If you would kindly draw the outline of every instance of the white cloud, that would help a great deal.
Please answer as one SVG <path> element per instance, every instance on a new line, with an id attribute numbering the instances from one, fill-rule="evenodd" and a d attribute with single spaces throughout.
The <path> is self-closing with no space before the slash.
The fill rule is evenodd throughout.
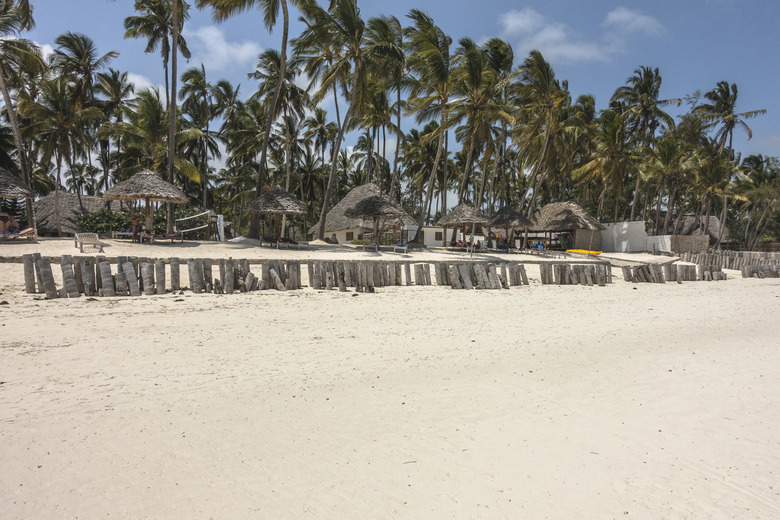
<path id="1" fill-rule="evenodd" d="M 504 34 L 511 35 L 532 33 L 536 28 L 544 23 L 544 17 L 531 8 L 527 7 L 518 11 L 514 10 L 504 14 L 500 22 Z"/>
<path id="2" fill-rule="evenodd" d="M 155 83 L 151 80 L 145 76 L 131 72 L 128 72 L 128 81 L 135 85 L 135 92 L 138 93 L 144 90 L 154 88 L 158 89 L 163 97 L 165 91 L 163 86 Z"/>
<path id="3" fill-rule="evenodd" d="M 41 44 L 37 42 L 33 41 L 33 43 L 39 47 L 41 51 L 43 60 L 48 62 L 49 57 L 54 53 L 54 49 L 51 45 L 47 44 Z"/>
<path id="4" fill-rule="evenodd" d="M 639 33 L 652 34 L 658 34 L 663 31 L 663 27 L 654 17 L 623 7 L 619 7 L 609 12 L 603 24 L 604 26 L 626 35 Z"/>
<path id="5" fill-rule="evenodd" d="M 214 26 L 204 26 L 196 29 L 185 29 L 184 35 L 192 52 L 191 62 L 204 65 L 208 71 L 224 71 L 235 65 L 242 66 L 252 63 L 263 50 L 261 46 L 254 42 L 249 41 L 235 42 L 228 42 L 221 29 Z"/>
<path id="6" fill-rule="evenodd" d="M 548 18 L 529 7 L 520 10 L 514 10 L 503 15 L 499 23 L 502 28 L 502 36 L 506 38 L 520 38 L 517 50 L 519 54 L 535 49 L 541 50 L 546 59 L 558 62 L 579 62 L 608 61 L 613 56 L 623 51 L 630 35 L 638 33 L 657 34 L 663 32 L 663 27 L 655 18 L 627 8 L 620 7 L 608 13 L 601 25 L 606 28 L 608 33 L 599 38 L 595 38 L 590 41 L 581 37 L 568 25 Z"/>

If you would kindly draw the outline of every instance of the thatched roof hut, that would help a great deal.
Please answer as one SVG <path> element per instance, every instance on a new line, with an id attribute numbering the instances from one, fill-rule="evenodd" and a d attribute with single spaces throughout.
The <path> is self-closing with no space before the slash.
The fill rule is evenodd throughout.
<path id="1" fill-rule="evenodd" d="M 83 212 L 77 194 L 60 191 L 59 196 L 61 227 L 63 233 L 72 235 L 78 232 L 75 222 L 77 216 Z M 35 202 L 34 206 L 37 219 L 38 233 L 42 235 L 57 235 L 57 227 L 55 217 L 55 193 L 53 192 Z M 100 197 L 82 195 L 81 199 L 86 212 L 95 212 L 106 208 L 107 202 Z M 119 211 L 121 204 L 117 201 L 110 201 L 110 210 Z"/>
<path id="2" fill-rule="evenodd" d="M 361 200 L 354 206 L 345 210 L 345 216 L 352 218 L 358 218 L 380 220 L 393 220 L 402 219 L 411 220 L 412 218 L 404 209 L 386 198 L 379 195 L 375 195 Z"/>
<path id="3" fill-rule="evenodd" d="M 558 202 L 548 204 L 544 207 L 532 217 L 531 222 L 530 230 L 534 231 L 557 232 L 568 232 L 579 229 L 596 231 L 607 229 L 597 219 L 590 215 L 580 206 L 573 202 Z"/>
<path id="4" fill-rule="evenodd" d="M 249 207 L 249 212 L 269 214 L 304 214 L 306 211 L 302 203 L 294 196 L 278 185 L 272 189 L 265 192 L 259 197 L 252 201 Z"/>
<path id="5" fill-rule="evenodd" d="M 145 211 L 146 229 L 151 230 L 153 226 L 153 219 L 151 210 L 150 201 L 155 201 L 177 203 L 187 203 L 188 199 L 180 189 L 164 180 L 156 172 L 146 169 L 134 175 L 130 179 L 116 184 L 107 190 L 102 196 L 107 200 L 145 200 L 146 207 Z"/>
<path id="6" fill-rule="evenodd" d="M 178 188 L 164 180 L 156 173 L 147 169 L 136 174 L 127 180 L 116 184 L 106 191 L 103 195 L 104 199 L 115 200 L 138 200 L 157 201 L 179 203 L 184 203 L 188 202 L 186 195 Z"/>
<path id="7" fill-rule="evenodd" d="M 526 228 L 531 225 L 531 221 L 522 214 L 511 207 L 507 205 L 500 209 L 491 217 L 489 222 L 491 226 L 505 228 Z"/>
<path id="8" fill-rule="evenodd" d="M 11 199 L 24 198 L 34 196 L 34 193 L 28 186 L 15 176 L 3 168 L 0 168 L 0 198 L 7 198 Z"/>
<path id="9" fill-rule="evenodd" d="M 478 211 L 472 206 L 465 204 L 460 204 L 454 208 L 451 212 L 440 218 L 436 225 L 449 227 L 454 226 L 461 226 L 470 225 L 475 223 L 478 225 L 489 223 L 490 218 Z"/>
<path id="10" fill-rule="evenodd" d="M 327 213 L 325 220 L 325 233 L 334 233 L 338 231 L 358 229 L 371 230 L 373 226 L 373 222 L 369 219 L 350 217 L 345 214 L 347 210 L 353 208 L 361 201 L 371 197 L 380 195 L 380 190 L 374 183 L 367 183 L 353 189 Z M 407 216 L 402 218 L 404 225 L 415 225 L 413 218 Z M 319 222 L 310 228 L 309 234 L 316 235 L 319 230 Z"/>

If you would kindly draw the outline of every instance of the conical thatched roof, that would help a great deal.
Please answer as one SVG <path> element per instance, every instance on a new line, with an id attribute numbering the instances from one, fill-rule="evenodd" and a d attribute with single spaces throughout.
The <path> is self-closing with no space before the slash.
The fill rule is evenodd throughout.
<path id="1" fill-rule="evenodd" d="M 53 192 L 35 202 L 34 206 L 37 219 L 37 225 L 38 233 L 42 235 L 57 235 L 57 229 L 55 215 L 55 193 Z M 61 191 L 59 195 L 60 207 L 60 215 L 62 232 L 66 234 L 74 234 L 78 231 L 75 224 L 75 219 L 82 211 L 77 194 Z M 85 212 L 95 212 L 106 208 L 106 201 L 100 197 L 81 195 Z M 120 201 L 110 201 L 110 210 L 120 211 Z"/>
<path id="2" fill-rule="evenodd" d="M 0 198 L 26 198 L 34 195 L 33 191 L 25 184 L 15 176 L 3 168 L 0 168 Z"/>
<path id="3" fill-rule="evenodd" d="M 249 207 L 249 211 L 256 213 L 279 214 L 302 214 L 306 212 L 305 208 L 299 200 L 291 194 L 278 185 L 272 189 L 263 193 L 260 197 L 253 200 Z"/>
<path id="4" fill-rule="evenodd" d="M 437 223 L 438 226 L 461 226 L 475 223 L 478 224 L 485 224 L 489 222 L 490 218 L 478 211 L 472 206 L 465 204 L 460 204 L 454 208 L 451 212 L 439 219 Z"/>
<path id="5" fill-rule="evenodd" d="M 364 199 L 360 201 L 354 206 L 345 211 L 345 216 L 352 218 L 377 219 L 387 220 L 388 219 L 412 219 L 405 210 L 396 204 L 381 196 L 376 195 Z"/>
<path id="6" fill-rule="evenodd" d="M 181 203 L 186 203 L 188 200 L 185 194 L 175 186 L 162 179 L 158 174 L 147 169 L 136 174 L 129 179 L 125 181 L 118 183 L 106 191 L 103 196 L 105 199 L 128 200 L 149 199 L 147 200 Z"/>
<path id="7" fill-rule="evenodd" d="M 530 226 L 531 224 L 530 220 L 520 213 L 509 206 L 504 206 L 490 218 L 490 225 L 495 227 L 516 228 L 525 228 Z"/>
<path id="8" fill-rule="evenodd" d="M 342 230 L 353 229 L 373 229 L 373 224 L 372 220 L 368 220 L 346 216 L 345 212 L 357 205 L 359 201 L 381 194 L 379 189 L 374 183 L 367 183 L 353 189 L 337 204 L 327 213 L 325 223 L 325 233 L 331 233 Z M 319 229 L 319 224 L 315 224 L 309 231 L 309 234 L 317 234 Z M 405 225 L 413 225 L 415 222 L 410 217 L 403 219 Z"/>
<path id="9" fill-rule="evenodd" d="M 544 231 L 555 232 L 568 231 L 576 229 L 598 230 L 602 230 L 606 229 L 598 220 L 591 216 L 580 206 L 573 202 L 559 202 L 548 204 L 544 207 L 532 217 L 530 229 L 534 231 Z"/>

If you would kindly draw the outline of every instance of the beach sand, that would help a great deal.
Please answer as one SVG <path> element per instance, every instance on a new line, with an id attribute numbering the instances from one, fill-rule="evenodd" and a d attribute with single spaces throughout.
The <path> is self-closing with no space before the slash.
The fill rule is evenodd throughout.
<path id="1" fill-rule="evenodd" d="M 608 287 L 539 285 L 537 269 L 530 265 L 531 286 L 499 291 L 459 291 L 436 286 L 378 288 L 375 294 L 311 290 L 224 295 L 184 293 L 150 297 L 48 299 L 25 293 L 21 263 L 0 263 L 0 344 L 0 517 L 5 518 L 646 518 L 780 518 L 780 418 L 779 279 L 740 279 L 735 271 L 723 282 L 629 284 L 620 276 Z M 381 254 L 320 246 L 302 252 L 223 244 L 139 246 L 110 241 L 105 254 L 224 258 L 367 258 L 427 260 L 453 258 L 435 253 Z M 45 255 L 78 254 L 71 241 L 46 241 L 0 248 L 6 258 L 38 250 Z"/>

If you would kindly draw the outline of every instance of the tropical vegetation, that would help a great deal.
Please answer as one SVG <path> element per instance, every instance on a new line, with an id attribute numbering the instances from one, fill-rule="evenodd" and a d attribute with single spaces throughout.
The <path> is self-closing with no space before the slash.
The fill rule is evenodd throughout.
<path id="1" fill-rule="evenodd" d="M 0 0 L 0 88 L 4 105 L 0 122 L 0 166 L 19 176 L 42 197 L 54 189 L 94 196 L 143 169 L 151 169 L 183 189 L 194 209 L 222 212 L 238 233 L 259 236 L 263 222 L 248 212 L 251 200 L 278 184 L 302 200 L 307 212 L 288 223 L 299 236 L 316 224 L 315 235 L 324 236 L 323 215 L 352 188 L 370 181 L 413 214 L 421 226 L 436 221 L 448 208 L 466 202 L 490 214 L 507 204 L 529 216 L 550 201 L 574 200 L 603 221 L 645 220 L 650 234 L 679 233 L 684 215 L 721 217 L 717 237 L 729 236 L 751 249 L 762 241 L 777 241 L 780 230 L 780 160 L 759 155 L 742 156 L 733 146 L 735 132 L 753 137 L 748 121 L 765 113 L 763 109 L 742 110 L 736 84 L 721 80 L 709 90 L 664 98 L 660 69 L 639 65 L 599 111 L 593 96 L 575 96 L 538 49 L 516 60 L 511 44 L 495 37 L 480 45 L 467 37 L 455 42 L 429 13 L 414 8 L 402 19 L 386 16 L 365 19 L 354 0 L 243 0 L 135 0 L 135 14 L 124 21 L 125 37 L 147 40 L 146 52 L 158 52 L 165 75 L 165 91 L 136 88 L 125 73 L 111 67 L 117 52 L 98 48 L 88 35 L 67 32 L 56 39 L 54 52 L 48 59 L 23 35 L 35 24 L 30 0 Z M 236 16 L 258 16 L 269 31 L 281 22 L 281 47 L 264 51 L 247 74 L 249 89 L 212 77 L 203 65 L 178 71 L 176 58 L 191 56 L 182 30 L 194 8 L 207 10 L 217 22 Z M 24 220 L 32 209 L 4 199 L 3 206 Z M 299 16 L 305 25 L 300 34 L 289 34 L 290 16 Z M 325 97 L 336 101 L 333 114 L 322 108 Z"/>

